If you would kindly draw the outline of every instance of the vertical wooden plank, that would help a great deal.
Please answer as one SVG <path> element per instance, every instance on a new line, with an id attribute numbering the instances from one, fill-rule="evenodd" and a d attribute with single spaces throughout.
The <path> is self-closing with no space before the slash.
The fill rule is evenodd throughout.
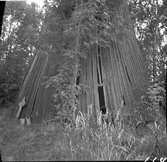
<path id="1" fill-rule="evenodd" d="M 82 83 L 83 73 L 83 67 L 82 69 L 83 64 L 82 66 L 83 62 L 82 64 L 82 59 L 81 57 L 80 68 L 80 83 L 79 83 L 81 87 Z M 81 103 L 82 105 L 81 101 L 82 103 L 81 99 L 82 101 L 82 96 L 81 92 L 82 94 L 82 90 L 79 95 L 79 101 L 78 110 L 81 110 L 81 105 L 82 107 Z"/>
<path id="2" fill-rule="evenodd" d="M 127 102 L 130 103 L 132 99 L 132 94 L 131 96 L 132 88 L 129 81 L 125 70 L 124 63 L 124 62 L 121 56 L 124 54 L 119 51 L 119 47 L 117 46 L 118 55 L 120 59 L 119 65 L 120 69 L 119 67 L 120 78 L 122 81 L 122 85 L 124 88 L 124 92 L 123 96 L 124 96 L 127 101 L 125 101 L 125 102 L 129 101 Z"/>
<path id="3" fill-rule="evenodd" d="M 27 100 L 27 108 L 24 110 L 26 115 L 29 116 L 30 113 L 32 108 L 31 105 L 32 100 L 31 97 L 32 99 L 32 94 L 34 91 L 36 84 L 37 81 L 39 77 L 40 71 L 40 69 L 39 71 L 41 65 L 40 62 L 41 64 L 40 56 L 37 57 L 39 57 L 38 61 L 37 61 L 35 66 L 33 67 L 32 74 L 29 78 L 29 80 L 26 85 L 27 90 L 26 92 L 28 93 L 25 93 L 25 96 Z"/>
<path id="4" fill-rule="evenodd" d="M 130 50 L 134 51 L 135 55 L 133 56 L 135 63 L 135 65 L 139 68 L 135 69 L 138 70 L 138 74 L 137 72 L 139 78 L 138 79 L 139 82 L 136 84 L 141 85 L 141 81 L 139 80 L 142 80 L 143 76 L 144 69 L 145 63 L 144 59 L 142 59 L 141 55 L 142 57 L 140 50 L 139 52 L 139 48 L 136 42 L 132 37 L 128 42 L 129 46 L 130 46 Z"/>
<path id="5" fill-rule="evenodd" d="M 88 106 L 87 100 L 87 96 L 89 92 L 88 85 L 89 87 L 88 82 L 88 77 L 87 79 L 88 70 L 87 72 L 88 66 L 88 60 L 85 60 L 84 63 L 84 85 L 86 86 L 86 90 L 84 94 L 84 106 L 83 104 L 84 108 L 83 106 L 83 112 L 86 113 L 87 113 L 87 104 Z"/>
<path id="6" fill-rule="evenodd" d="M 39 64 L 38 75 L 35 81 L 33 90 L 30 95 L 31 95 L 30 98 L 29 103 L 27 108 L 29 113 L 27 114 L 28 116 L 31 115 L 34 108 L 34 104 L 36 97 L 37 91 L 38 93 L 39 84 L 41 76 L 42 71 L 43 67 L 42 69 L 43 62 L 45 61 L 44 55 L 39 56 L 41 57 L 39 61 L 40 61 Z"/>
<path id="7" fill-rule="evenodd" d="M 87 96 L 87 106 L 91 104 L 92 104 L 93 100 L 92 97 L 92 87 L 93 89 L 92 85 L 92 81 L 93 81 L 91 73 L 92 73 L 92 64 L 91 66 L 92 62 L 92 58 L 90 52 L 89 52 L 87 60 L 87 69 L 88 77 L 87 84 L 89 88 Z"/>
<path id="8" fill-rule="evenodd" d="M 21 102 L 20 101 L 25 95 L 26 99 L 26 103 L 28 107 L 29 104 L 29 99 L 31 95 L 32 89 L 33 91 L 33 86 L 36 79 L 36 77 L 38 74 L 38 72 L 34 70 L 37 68 L 37 65 L 39 61 L 39 57 L 37 56 L 35 60 L 34 59 L 32 66 L 31 64 L 30 70 L 27 75 L 23 84 L 21 91 L 19 95 L 18 100 L 17 102 Z M 26 108 L 27 109 L 22 109 L 22 112 L 20 117 L 22 117 L 22 115 L 24 115 L 28 112 L 30 111 Z"/>
<path id="9" fill-rule="evenodd" d="M 102 78 L 103 82 L 103 86 L 104 96 L 105 104 L 107 112 L 110 110 L 108 110 L 109 108 L 108 93 L 108 92 L 106 88 L 107 88 L 107 76 L 108 78 L 107 73 L 107 67 L 105 66 L 108 66 L 106 58 L 107 58 L 107 54 L 103 47 L 101 47 L 100 55 L 101 59 L 102 73 L 103 80 Z"/>
<path id="10" fill-rule="evenodd" d="M 115 63 L 113 57 L 114 53 L 113 49 L 113 45 L 111 44 L 109 55 L 110 60 L 109 58 L 110 62 L 111 60 L 111 67 L 110 74 L 111 78 L 109 79 L 111 79 L 110 84 L 110 89 L 112 93 L 114 104 L 114 110 L 116 108 L 117 104 L 116 94 L 116 90 L 114 84 L 115 86 L 114 82 L 115 84 L 114 80 L 115 74 Z"/>
<path id="11" fill-rule="evenodd" d="M 45 57 L 44 59 L 43 66 L 41 70 L 40 79 L 38 85 L 38 89 L 36 93 L 35 99 L 33 107 L 33 110 L 31 114 L 33 118 L 39 121 L 42 121 L 40 120 L 44 119 L 44 112 L 45 107 L 43 107 L 42 100 L 44 97 L 44 95 L 46 92 L 44 88 L 43 81 L 44 74 L 48 63 L 48 56 L 43 56 Z"/>
<path id="12" fill-rule="evenodd" d="M 119 69 L 118 65 L 118 61 L 119 61 L 117 56 L 116 45 L 115 46 L 116 42 L 114 42 L 113 47 L 113 58 L 115 63 L 114 66 L 115 66 L 114 69 L 115 77 L 113 78 L 114 80 L 114 86 L 116 90 L 116 99 L 117 101 L 116 106 L 118 107 L 121 101 L 120 95 L 121 96 L 119 87 L 120 83 L 120 81 L 118 75 L 118 69 Z"/>
<path id="13" fill-rule="evenodd" d="M 122 66 L 120 62 L 121 62 L 121 61 L 119 57 L 119 52 L 117 48 L 117 42 L 115 41 L 114 47 L 116 54 L 115 52 L 116 56 L 115 54 L 116 60 L 116 64 L 115 62 L 116 66 L 117 72 L 118 83 L 117 81 L 118 88 L 119 94 L 118 92 L 119 96 L 119 101 L 118 105 L 119 107 L 123 94 L 123 89 L 122 88 L 123 84 L 120 70 L 121 66 Z"/>
<path id="14" fill-rule="evenodd" d="M 135 86 L 139 79 L 138 73 L 139 75 L 138 70 L 140 67 L 138 67 L 138 63 L 136 61 L 136 65 L 133 56 L 135 52 L 136 51 L 134 51 L 130 48 L 129 39 L 126 43 L 126 45 L 128 49 L 129 54 L 129 58 L 133 68 L 133 73 L 135 80 Z M 137 56 L 136 59 L 137 61 Z"/>
<path id="15" fill-rule="evenodd" d="M 32 64 L 26 77 L 25 78 L 25 79 L 21 88 L 21 90 L 19 94 L 18 101 L 19 102 L 23 97 L 27 87 L 27 85 L 30 80 L 30 78 L 32 74 L 32 72 L 38 60 L 38 55 L 36 55 Z"/>
<path id="16" fill-rule="evenodd" d="M 97 69 L 96 71 L 97 65 L 97 61 L 96 57 L 97 51 L 97 44 L 94 44 L 92 47 L 92 52 L 90 53 L 92 53 L 93 67 L 93 75 L 94 89 L 94 95 L 95 107 L 97 110 L 98 112 L 100 110 L 99 105 L 99 99 L 97 85 Z"/>
<path id="17" fill-rule="evenodd" d="M 104 52 L 106 56 L 103 62 L 104 62 L 105 66 L 106 82 L 106 87 L 105 85 L 107 96 L 108 107 L 110 112 L 115 111 L 111 109 L 115 108 L 114 107 L 114 102 L 113 95 L 110 84 L 111 84 L 111 80 L 110 82 L 112 76 L 111 75 L 110 71 L 112 70 L 111 67 L 110 55 L 110 51 L 109 47 L 105 47 L 107 48 L 104 48 Z"/>
<path id="18" fill-rule="evenodd" d="M 144 60 L 141 54 L 141 50 L 140 52 L 136 39 L 135 41 L 135 38 L 133 34 L 129 35 L 131 36 L 129 40 L 129 44 L 131 45 L 131 49 L 133 50 L 135 54 L 134 57 L 138 59 L 134 59 L 136 60 L 136 63 L 138 63 L 139 68 L 142 73 L 143 67 L 142 69 L 144 61 Z"/>
<path id="19" fill-rule="evenodd" d="M 90 74 L 91 78 L 91 86 L 92 90 L 91 91 L 92 99 L 93 109 L 94 117 L 97 121 L 97 112 L 96 97 L 95 95 L 96 91 L 96 87 L 94 79 L 94 58 L 95 60 L 93 50 L 92 48 L 94 47 L 91 47 L 90 51 L 89 55 L 90 53 L 91 63 L 91 70 Z"/>
<path id="20" fill-rule="evenodd" d="M 120 48 L 122 54 L 123 52 L 125 56 L 124 58 L 125 60 L 125 64 L 127 68 L 131 78 L 133 84 L 135 84 L 135 78 L 133 65 L 130 58 L 128 48 L 127 50 L 128 47 L 126 45 L 126 41 L 124 41 L 121 45 L 122 48 Z"/>

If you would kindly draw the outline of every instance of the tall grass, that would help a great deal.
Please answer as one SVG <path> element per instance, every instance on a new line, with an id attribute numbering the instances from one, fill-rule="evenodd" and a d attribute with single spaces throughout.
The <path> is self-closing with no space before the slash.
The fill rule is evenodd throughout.
<path id="1" fill-rule="evenodd" d="M 6 118 L 0 118 L 0 149 L 2 152 L 2 160 L 7 161 L 11 160 L 15 161 L 46 160 L 90 160 L 144 160 L 153 153 L 155 138 L 150 135 L 140 137 L 136 135 L 135 131 L 133 130 L 133 126 L 127 126 L 125 121 L 121 115 L 120 110 L 116 114 L 117 118 L 115 119 L 114 124 L 110 121 L 107 125 L 106 122 L 102 122 L 102 115 L 100 112 L 96 112 L 97 114 L 95 118 L 91 105 L 89 106 L 87 115 L 80 112 L 78 112 L 75 123 L 72 127 L 67 124 L 64 129 L 57 121 L 52 120 L 47 123 L 41 124 L 33 124 L 29 126 L 25 127 L 18 124 L 17 121 L 8 121 L 2 120 Z M 165 151 L 167 150 L 166 145 L 167 139 L 165 138 L 159 142 L 163 148 L 163 155 L 167 155 Z"/>
<path id="2" fill-rule="evenodd" d="M 93 119 L 92 115 L 91 111 L 92 112 L 91 108 L 88 108 L 88 113 L 86 114 L 81 113 L 83 112 L 79 112 L 76 118 L 75 123 L 75 128 L 71 129 L 71 131 L 68 127 L 69 132 L 73 132 L 69 135 L 71 141 L 70 146 L 71 144 L 71 150 L 75 150 L 76 151 L 72 151 L 73 155 L 73 159 L 75 156 L 76 158 L 77 150 L 84 150 L 89 153 L 89 155 L 90 159 L 97 160 L 129 160 L 132 156 L 134 148 L 136 143 L 136 139 L 133 134 L 131 134 L 125 131 L 125 129 L 121 124 L 122 120 L 116 120 L 115 127 L 112 122 L 106 123 L 107 122 L 102 122 L 102 116 L 101 112 L 97 112 L 97 119 Z M 76 142 L 77 138 L 79 140 Z M 91 123 L 94 122 L 94 125 Z"/>
<path id="3" fill-rule="evenodd" d="M 133 116 L 129 116 L 129 114 L 122 114 L 121 110 L 123 106 L 119 107 L 116 113 L 116 117 L 114 123 L 110 120 L 108 124 L 102 120 L 103 115 L 99 112 L 97 112 L 97 118 L 95 119 L 92 113 L 92 107 L 90 106 L 86 115 L 81 112 L 79 112 L 76 118 L 75 123 L 75 127 L 68 132 L 73 132 L 69 136 L 71 142 L 71 146 L 74 160 L 78 159 L 77 158 L 78 150 L 84 151 L 88 154 L 87 156 L 91 160 L 144 160 L 148 157 L 152 155 L 157 156 L 157 153 L 154 154 L 157 142 L 157 137 L 155 136 L 156 128 L 153 123 L 152 129 L 146 126 L 140 127 L 136 131 L 136 124 L 139 122 L 134 120 Z"/>

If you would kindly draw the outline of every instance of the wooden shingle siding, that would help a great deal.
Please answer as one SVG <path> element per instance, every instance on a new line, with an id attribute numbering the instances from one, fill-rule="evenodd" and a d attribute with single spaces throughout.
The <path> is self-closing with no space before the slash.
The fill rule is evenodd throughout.
<path id="1" fill-rule="evenodd" d="M 140 87 L 140 78 L 142 78 L 142 68 L 138 66 L 142 66 L 142 56 L 138 56 L 140 51 L 136 45 L 131 39 L 120 43 L 115 39 L 110 45 L 110 47 L 101 47 L 97 44 L 93 44 L 87 59 L 84 62 L 84 66 L 81 67 L 81 74 L 82 78 L 86 75 L 86 79 L 82 79 L 84 84 L 90 87 L 86 95 L 87 101 L 84 99 L 84 95 L 80 98 L 81 102 L 82 108 L 83 109 L 88 107 L 88 105 L 93 104 L 95 108 L 99 111 L 100 109 L 99 97 L 98 88 L 99 86 L 103 86 L 104 91 L 105 105 L 108 111 L 111 112 L 115 111 L 120 104 L 123 96 L 125 99 L 125 103 L 131 108 L 134 101 L 133 92 L 133 87 Z M 99 64 L 101 60 L 101 65 Z M 83 111 L 86 112 L 86 110 Z"/>

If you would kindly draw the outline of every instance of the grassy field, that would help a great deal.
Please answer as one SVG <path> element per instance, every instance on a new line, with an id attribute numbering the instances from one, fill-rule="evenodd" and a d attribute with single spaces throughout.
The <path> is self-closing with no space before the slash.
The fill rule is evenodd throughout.
<path id="1" fill-rule="evenodd" d="M 3 161 L 41 161 L 64 160 L 144 160 L 154 152 L 154 141 L 153 136 L 148 136 L 136 137 L 136 135 L 128 132 L 122 129 L 116 128 L 112 126 L 106 127 L 105 125 L 97 127 L 93 126 L 93 121 L 87 119 L 78 121 L 80 126 L 73 128 L 67 127 L 69 126 L 63 128 L 60 124 L 54 122 L 50 122 L 46 124 L 33 124 L 29 126 L 24 126 L 20 125 L 18 121 L 14 119 L 9 118 L 10 114 L 9 109 L 2 109 L 0 115 L 0 148 L 2 156 Z M 161 157 L 167 156 L 167 140 L 164 136 L 161 141 Z"/>

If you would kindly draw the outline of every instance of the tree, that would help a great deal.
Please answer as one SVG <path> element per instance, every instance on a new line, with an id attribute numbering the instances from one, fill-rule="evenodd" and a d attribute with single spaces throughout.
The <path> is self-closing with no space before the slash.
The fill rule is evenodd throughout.
<path id="1" fill-rule="evenodd" d="M 136 0 L 134 1 L 130 1 L 130 5 L 131 11 L 133 18 L 134 26 L 136 29 L 136 33 L 140 46 L 146 54 L 148 62 L 148 68 L 150 72 L 150 84 L 148 87 L 147 94 L 145 95 L 147 99 L 147 108 L 149 108 L 153 111 L 149 113 L 151 114 L 155 114 L 155 119 L 159 121 L 161 126 L 160 126 L 164 131 L 165 126 L 164 125 L 165 121 L 166 107 L 166 92 L 165 88 L 166 64 L 166 56 L 165 52 L 166 44 L 166 21 L 167 17 L 166 12 L 166 1 L 159 1 L 155 0 L 151 1 L 146 1 Z M 163 131 L 158 131 L 161 132 Z"/>
<path id="2" fill-rule="evenodd" d="M 1 50 L 0 51 L 0 65 L 1 69 L 0 73 L 1 73 L 0 83 L 1 95 L 1 99 L 0 104 L 4 104 L 10 102 L 14 102 L 17 96 L 20 86 L 22 83 L 25 74 L 28 69 L 36 50 L 38 44 L 38 40 L 40 19 L 39 14 L 36 10 L 33 4 L 30 6 L 24 2 L 7 2 L 6 6 L 3 24 L 2 29 L 2 33 L 0 41 Z"/>
<path id="3" fill-rule="evenodd" d="M 137 37 L 141 46 L 141 47 L 146 54 L 149 62 L 150 75 L 150 79 L 153 81 L 158 81 L 160 77 L 161 74 L 164 75 L 165 63 L 166 57 L 164 52 L 163 51 L 165 45 L 166 29 L 166 1 L 162 1 L 162 4 L 159 0 L 149 1 L 136 0 L 134 1 L 130 1 L 130 6 L 134 21 L 134 26 L 136 30 Z"/>

